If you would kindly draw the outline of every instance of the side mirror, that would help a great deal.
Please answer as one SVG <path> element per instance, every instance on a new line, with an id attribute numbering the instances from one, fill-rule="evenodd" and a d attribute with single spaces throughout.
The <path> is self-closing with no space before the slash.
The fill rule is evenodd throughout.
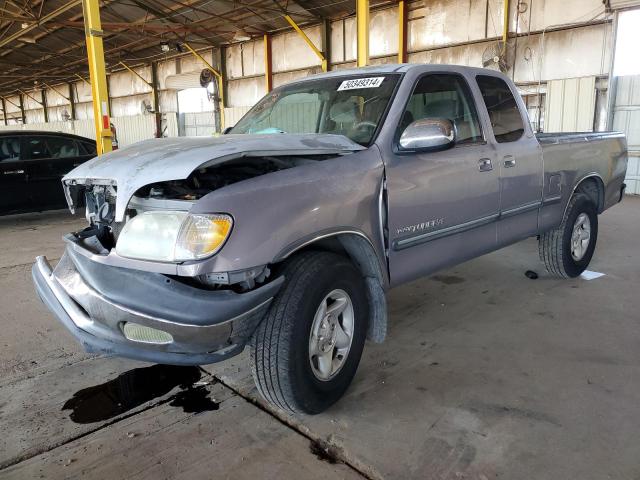
<path id="1" fill-rule="evenodd" d="M 408 125 L 406 129 L 402 132 L 399 142 L 401 149 L 406 150 L 414 150 L 424 151 L 444 149 L 453 146 L 456 137 L 455 126 L 450 120 L 442 118 L 423 118 L 415 121 Z"/>
<path id="2" fill-rule="evenodd" d="M 223 129 L 222 134 L 225 135 L 229 133 L 232 129 L 234 127 L 225 127 L 227 128 Z"/>

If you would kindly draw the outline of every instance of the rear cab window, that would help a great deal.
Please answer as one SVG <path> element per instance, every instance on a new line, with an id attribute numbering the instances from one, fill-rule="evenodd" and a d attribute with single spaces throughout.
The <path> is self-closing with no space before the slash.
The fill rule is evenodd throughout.
<path id="1" fill-rule="evenodd" d="M 478 75 L 476 79 L 488 112 L 495 139 L 497 143 L 505 143 L 517 141 L 524 135 L 524 125 L 521 113 L 514 96 L 506 82 L 500 78 L 486 75 Z"/>
<path id="2" fill-rule="evenodd" d="M 0 162 L 8 162 L 17 161 L 21 159 L 21 141 L 20 137 L 2 136 L 4 137 L 0 137 Z"/>

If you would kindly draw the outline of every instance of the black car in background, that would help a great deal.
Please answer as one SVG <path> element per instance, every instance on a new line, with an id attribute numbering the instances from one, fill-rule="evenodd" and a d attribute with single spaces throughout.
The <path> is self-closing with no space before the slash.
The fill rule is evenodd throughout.
<path id="1" fill-rule="evenodd" d="M 90 139 L 66 133 L 21 130 L 19 131 L 0 131 L 0 215 L 6 214 L 47 210 L 67 207 L 61 183 L 61 178 L 78 165 L 96 156 L 96 142 Z"/>

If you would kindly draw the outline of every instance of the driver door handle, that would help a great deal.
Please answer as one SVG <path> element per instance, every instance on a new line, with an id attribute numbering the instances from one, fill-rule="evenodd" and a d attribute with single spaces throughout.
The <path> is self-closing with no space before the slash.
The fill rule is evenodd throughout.
<path id="1" fill-rule="evenodd" d="M 504 167 L 507 168 L 515 167 L 516 165 L 516 161 L 514 157 L 512 156 L 505 156 L 504 159 Z"/>
<path id="2" fill-rule="evenodd" d="M 478 168 L 480 172 L 485 172 L 490 171 L 493 169 L 492 164 L 492 162 L 490 158 L 483 158 L 478 161 Z"/>

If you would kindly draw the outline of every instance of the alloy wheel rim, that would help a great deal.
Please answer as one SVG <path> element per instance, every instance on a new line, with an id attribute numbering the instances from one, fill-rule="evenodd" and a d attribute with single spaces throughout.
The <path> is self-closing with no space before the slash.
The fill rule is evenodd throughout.
<path id="1" fill-rule="evenodd" d="M 318 380 L 327 381 L 333 378 L 343 367 L 349 354 L 353 339 L 355 318 L 353 304 L 350 297 L 344 290 L 335 289 L 325 296 L 316 310 L 309 338 L 309 360 L 314 375 Z"/>
<path id="2" fill-rule="evenodd" d="M 577 218 L 574 224 L 571 239 L 571 252 L 572 258 L 576 261 L 580 261 L 584 256 L 589 246 L 591 233 L 591 226 L 589 216 L 585 213 L 581 213 Z"/>

